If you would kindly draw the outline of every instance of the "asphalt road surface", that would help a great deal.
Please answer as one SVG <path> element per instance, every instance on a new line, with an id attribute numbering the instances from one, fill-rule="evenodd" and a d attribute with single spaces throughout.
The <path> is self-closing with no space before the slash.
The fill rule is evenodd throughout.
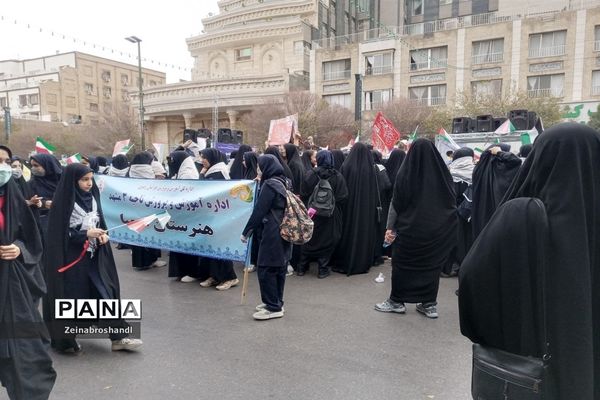
<path id="1" fill-rule="evenodd" d="M 240 305 L 241 285 L 224 292 L 201 287 L 196 283 L 180 283 L 167 278 L 167 267 L 141 271 L 131 269 L 129 250 L 114 250 L 120 276 L 122 298 L 141 299 L 143 308 L 142 331 L 143 347 L 137 352 L 111 352 L 109 339 L 80 339 L 84 351 L 77 356 L 52 353 L 58 376 L 51 398 L 59 400 L 182 399 L 269 399 L 310 400 L 399 399 L 403 400 L 434 399 L 470 399 L 471 343 L 460 335 L 459 328 L 455 278 L 442 279 L 438 301 L 439 318 L 431 321 L 415 311 L 414 305 L 408 305 L 406 315 L 380 313 L 373 310 L 373 305 L 386 299 L 390 289 L 390 264 L 372 268 L 369 274 L 348 277 L 334 273 L 327 279 L 317 280 L 315 264 L 304 277 L 291 276 L 286 280 L 284 318 L 258 322 L 252 319 L 253 309 L 260 301 L 256 273 L 250 273 L 246 305 Z M 386 278 L 384 283 L 375 283 L 374 279 L 382 271 Z M 241 266 L 235 266 L 241 282 Z"/>

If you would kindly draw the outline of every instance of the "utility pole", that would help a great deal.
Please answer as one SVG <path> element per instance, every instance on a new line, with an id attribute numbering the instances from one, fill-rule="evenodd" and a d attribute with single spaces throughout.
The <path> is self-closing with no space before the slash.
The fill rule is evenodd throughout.
<path id="1" fill-rule="evenodd" d="M 12 127 L 12 123 L 10 111 L 10 107 L 6 106 L 4 108 L 3 106 L 4 114 L 5 134 L 6 145 L 8 143 L 11 133 Z"/>
<path id="2" fill-rule="evenodd" d="M 131 36 L 124 39 L 132 43 L 137 43 L 138 55 L 138 77 L 139 99 L 139 120 L 141 139 L 141 143 L 142 151 L 146 150 L 145 141 L 144 113 L 143 94 L 142 67 L 141 60 L 141 39 L 135 36 Z"/>

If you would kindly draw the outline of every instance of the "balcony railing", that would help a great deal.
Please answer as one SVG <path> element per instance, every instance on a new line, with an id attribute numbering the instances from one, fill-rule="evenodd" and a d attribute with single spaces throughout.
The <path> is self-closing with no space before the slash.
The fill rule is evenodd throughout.
<path id="1" fill-rule="evenodd" d="M 503 60 L 503 54 L 504 53 L 501 52 L 497 53 L 493 53 L 477 55 L 472 56 L 472 64 L 476 64 L 495 63 L 502 62 Z"/>
<path id="2" fill-rule="evenodd" d="M 434 69 L 447 68 L 447 59 L 433 59 L 426 61 L 422 62 L 410 63 L 410 70 L 413 71 L 427 70 Z"/>
<path id="3" fill-rule="evenodd" d="M 546 57 L 561 56 L 566 54 L 566 45 L 559 45 L 555 46 L 538 48 L 529 48 L 529 57 L 533 58 Z"/>
<path id="4" fill-rule="evenodd" d="M 432 106 L 445 105 L 446 103 L 446 97 L 430 97 L 432 98 L 411 99 L 409 100 L 412 102 L 417 105 L 426 106 Z"/>
<path id="5" fill-rule="evenodd" d="M 600 52 L 600 40 L 596 40 L 594 43 L 594 51 L 599 52 Z"/>
<path id="6" fill-rule="evenodd" d="M 554 89 L 550 88 L 547 88 L 543 89 L 532 89 L 528 90 L 528 95 L 530 98 L 551 97 L 551 96 L 556 97 L 563 97 L 563 89 L 561 88 L 556 88 Z"/>
<path id="7" fill-rule="evenodd" d="M 594 95 L 600 95 L 600 86 L 592 86 L 591 90 L 591 94 Z"/>
<path id="8" fill-rule="evenodd" d="M 336 80 L 349 79 L 351 75 L 351 71 L 349 70 L 343 70 L 345 71 L 341 71 L 325 72 L 323 74 L 323 80 L 326 81 Z"/>
<path id="9" fill-rule="evenodd" d="M 393 72 L 393 66 L 389 65 L 390 66 L 385 66 L 367 67 L 365 71 L 365 75 L 377 75 L 388 74 Z"/>

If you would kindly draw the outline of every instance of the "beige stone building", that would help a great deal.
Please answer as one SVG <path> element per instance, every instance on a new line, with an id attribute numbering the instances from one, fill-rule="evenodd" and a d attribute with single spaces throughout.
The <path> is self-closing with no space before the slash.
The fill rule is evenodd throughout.
<path id="1" fill-rule="evenodd" d="M 501 93 L 511 89 L 524 90 L 531 96 L 558 96 L 572 111 L 564 115 L 565 119 L 584 121 L 588 119 L 588 113 L 600 104 L 600 2 L 554 0 L 546 2 L 536 9 L 531 1 L 500 0 L 498 11 L 487 13 L 380 29 L 375 34 L 369 32 L 348 36 L 344 40 L 349 45 L 339 46 L 340 38 L 316 41 L 311 52 L 311 91 L 320 95 L 330 103 L 344 106 L 354 110 L 358 96 L 367 120 L 387 101 L 395 97 L 404 97 L 429 106 L 454 103 L 458 92 L 487 93 Z M 358 73 L 362 78 L 362 91 L 357 97 L 355 79 Z"/>
<path id="2" fill-rule="evenodd" d="M 130 107 L 129 91 L 136 90 L 138 83 L 138 66 L 123 63 L 78 52 L 72 52 L 25 60 L 8 60 L 0 61 L 0 107 L 10 107 L 12 118 L 23 118 L 72 123 L 97 124 L 103 115 L 109 115 L 118 107 L 124 107 L 129 113 Z M 143 68 L 142 73 L 142 81 L 146 88 L 165 84 L 165 73 Z"/>

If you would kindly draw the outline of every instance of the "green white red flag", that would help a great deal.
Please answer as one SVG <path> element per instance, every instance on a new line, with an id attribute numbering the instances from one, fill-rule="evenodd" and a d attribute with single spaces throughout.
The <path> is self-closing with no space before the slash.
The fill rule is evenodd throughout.
<path id="1" fill-rule="evenodd" d="M 120 154 L 126 155 L 133 146 L 133 144 L 130 145 L 130 139 L 126 139 L 128 140 L 124 140 L 116 142 L 113 152 L 113 157 Z"/>
<path id="2" fill-rule="evenodd" d="M 66 159 L 66 163 L 69 164 L 77 163 L 81 163 L 82 158 L 79 152 L 67 158 Z"/>
<path id="3" fill-rule="evenodd" d="M 37 136 L 35 146 L 36 153 L 51 154 L 55 151 L 56 151 L 56 148 L 52 145 L 47 142 L 42 138 Z"/>
<path id="4" fill-rule="evenodd" d="M 508 134 L 516 131 L 516 129 L 510 120 L 511 119 L 507 119 L 501 126 L 496 129 L 494 133 L 499 134 Z"/>

